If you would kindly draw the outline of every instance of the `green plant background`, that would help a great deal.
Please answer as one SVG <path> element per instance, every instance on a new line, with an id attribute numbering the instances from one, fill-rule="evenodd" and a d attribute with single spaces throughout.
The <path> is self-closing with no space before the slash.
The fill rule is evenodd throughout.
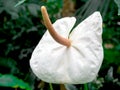
<path id="1" fill-rule="evenodd" d="M 49 87 L 49 85 L 50 84 L 41 82 L 32 72 L 29 65 L 29 61 L 32 52 L 46 30 L 45 26 L 42 23 L 42 18 L 40 10 L 40 6 L 44 5 L 47 7 L 50 18 L 52 22 L 55 22 L 58 18 L 62 18 L 61 11 L 64 4 L 65 3 L 61 0 L 8 0 L 0 0 L 0 90 L 51 90 L 50 87 L 54 88 L 54 90 L 59 90 L 59 85 L 53 84 L 53 85 Z M 71 0 L 72 3 L 73 1 L 76 7 L 74 13 L 73 11 L 73 16 L 75 16 L 78 20 L 76 25 L 78 24 L 84 19 L 92 13 L 97 10 L 101 12 L 103 19 L 103 40 L 104 54 L 104 58 L 102 66 L 98 74 L 98 77 L 92 82 L 88 83 L 85 85 L 65 85 L 66 89 L 69 90 L 109 90 L 110 87 L 111 89 L 112 90 L 119 90 L 120 86 L 120 16 L 118 16 L 120 13 L 120 1 L 118 0 Z"/>

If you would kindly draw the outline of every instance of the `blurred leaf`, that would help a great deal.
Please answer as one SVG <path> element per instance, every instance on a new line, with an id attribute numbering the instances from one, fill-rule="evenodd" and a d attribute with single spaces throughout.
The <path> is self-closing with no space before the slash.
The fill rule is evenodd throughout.
<path id="1" fill-rule="evenodd" d="M 18 2 L 14 7 L 16 7 L 20 5 L 26 1 L 27 0 L 22 0 Z"/>
<path id="2" fill-rule="evenodd" d="M 95 80 L 89 83 L 88 82 L 88 87 L 89 89 L 87 90 L 100 90 L 101 87 L 103 87 L 104 79 L 103 77 L 99 78 L 97 77 Z"/>
<path id="3" fill-rule="evenodd" d="M 79 90 L 76 88 L 77 87 L 71 84 L 65 84 L 65 88 L 68 90 Z"/>
<path id="4" fill-rule="evenodd" d="M 2 13 L 4 9 L 5 8 L 0 8 L 0 13 Z"/>
<path id="5" fill-rule="evenodd" d="M 6 11 L 11 15 L 12 19 L 16 19 L 19 18 L 19 17 L 18 13 L 10 11 Z"/>
<path id="6" fill-rule="evenodd" d="M 120 15 L 120 0 L 114 0 L 118 7 L 118 15 Z"/>
<path id="7" fill-rule="evenodd" d="M 16 45 L 15 47 L 14 45 L 10 43 L 11 44 L 7 44 L 7 50 L 5 51 L 5 55 L 7 55 L 12 51 L 19 49 L 20 47 Z"/>
<path id="8" fill-rule="evenodd" d="M 0 57 L 0 70 L 3 69 L 4 66 L 4 71 L 6 71 L 5 67 L 6 68 L 10 69 L 8 70 L 10 71 L 6 73 L 10 73 L 14 74 L 19 72 L 18 68 L 15 66 L 17 65 L 16 61 L 10 58 L 4 58 Z M 1 73 L 2 73 L 2 72 L 1 71 Z"/>
<path id="9" fill-rule="evenodd" d="M 118 51 L 114 49 L 104 49 L 104 57 L 105 55 L 104 60 L 105 61 L 107 65 L 107 62 L 109 64 L 113 63 L 117 65 L 119 65 L 120 63 L 120 55 L 119 51 Z"/>
<path id="10" fill-rule="evenodd" d="M 29 4 L 28 3 L 28 8 L 30 12 L 32 15 L 37 17 L 38 15 L 38 11 L 40 10 L 40 6 L 36 4 L 31 4 L 33 3 Z"/>
<path id="11" fill-rule="evenodd" d="M 117 72 L 120 76 L 120 66 L 118 66 L 117 71 Z"/>
<path id="12" fill-rule="evenodd" d="M 39 30 L 36 28 L 38 27 L 33 26 L 31 27 L 29 27 L 31 28 L 27 30 L 27 33 Z"/>
<path id="13" fill-rule="evenodd" d="M 63 4 L 63 0 L 47 0 L 47 3 L 55 2 L 53 3 L 56 4 L 60 7 L 58 8 L 62 8 Z M 52 4 L 51 6 L 53 6 Z"/>
<path id="14" fill-rule="evenodd" d="M 5 11 L 11 15 L 13 19 L 15 19 L 19 17 L 18 12 L 20 8 L 20 7 L 15 8 L 14 6 L 16 2 L 16 0 L 1 0 L 0 4 L 1 2 L 0 8 L 0 12 L 1 14 L 4 10 Z"/>
<path id="15" fill-rule="evenodd" d="M 116 47 L 116 50 L 120 50 L 120 44 L 119 43 Z"/>
<path id="16" fill-rule="evenodd" d="M 5 75 L 0 74 L 0 86 L 9 87 L 15 88 L 19 88 L 29 90 L 31 90 L 30 86 L 22 80 L 12 75 L 7 74 Z"/>
<path id="17" fill-rule="evenodd" d="M 108 71 L 106 76 L 105 77 L 106 81 L 108 82 L 112 82 L 114 78 L 113 75 L 113 67 L 110 67 Z"/>

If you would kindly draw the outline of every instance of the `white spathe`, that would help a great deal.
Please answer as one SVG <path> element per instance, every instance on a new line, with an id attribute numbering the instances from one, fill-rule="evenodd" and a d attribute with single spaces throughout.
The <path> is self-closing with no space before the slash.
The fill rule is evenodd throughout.
<path id="1" fill-rule="evenodd" d="M 73 17 L 67 17 L 57 20 L 53 25 L 53 26 L 57 32 L 57 33 L 66 38 L 70 37 L 69 38 L 69 39 L 71 42 L 71 46 L 69 47 L 64 46 L 56 42 L 51 36 L 47 30 L 33 52 L 30 61 L 30 65 L 33 71 L 37 77 L 44 81 L 52 83 L 59 83 L 66 84 L 64 83 L 71 84 L 81 84 L 85 83 L 90 82 L 95 79 L 97 75 L 103 60 L 103 56 L 102 39 L 102 18 L 99 12 L 95 12 L 87 18 L 76 27 L 73 30 L 69 36 L 70 31 L 74 25 L 76 21 L 77 20 Z"/>

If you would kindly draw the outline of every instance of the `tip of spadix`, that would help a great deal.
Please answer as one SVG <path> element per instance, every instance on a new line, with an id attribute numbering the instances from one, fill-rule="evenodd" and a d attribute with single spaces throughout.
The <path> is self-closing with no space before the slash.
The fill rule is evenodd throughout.
<path id="1" fill-rule="evenodd" d="M 47 8 L 45 6 L 41 6 L 41 11 L 45 10 Z"/>

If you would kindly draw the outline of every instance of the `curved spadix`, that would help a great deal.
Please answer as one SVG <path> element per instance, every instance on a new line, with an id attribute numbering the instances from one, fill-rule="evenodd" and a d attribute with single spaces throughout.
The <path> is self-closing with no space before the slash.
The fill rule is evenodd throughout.
<path id="1" fill-rule="evenodd" d="M 57 33 L 52 25 L 51 21 L 50 20 L 45 6 L 42 6 L 41 9 L 42 14 L 45 25 L 48 30 L 50 34 L 56 42 L 57 42 L 68 47 L 71 45 L 70 40 L 61 36 Z"/>

